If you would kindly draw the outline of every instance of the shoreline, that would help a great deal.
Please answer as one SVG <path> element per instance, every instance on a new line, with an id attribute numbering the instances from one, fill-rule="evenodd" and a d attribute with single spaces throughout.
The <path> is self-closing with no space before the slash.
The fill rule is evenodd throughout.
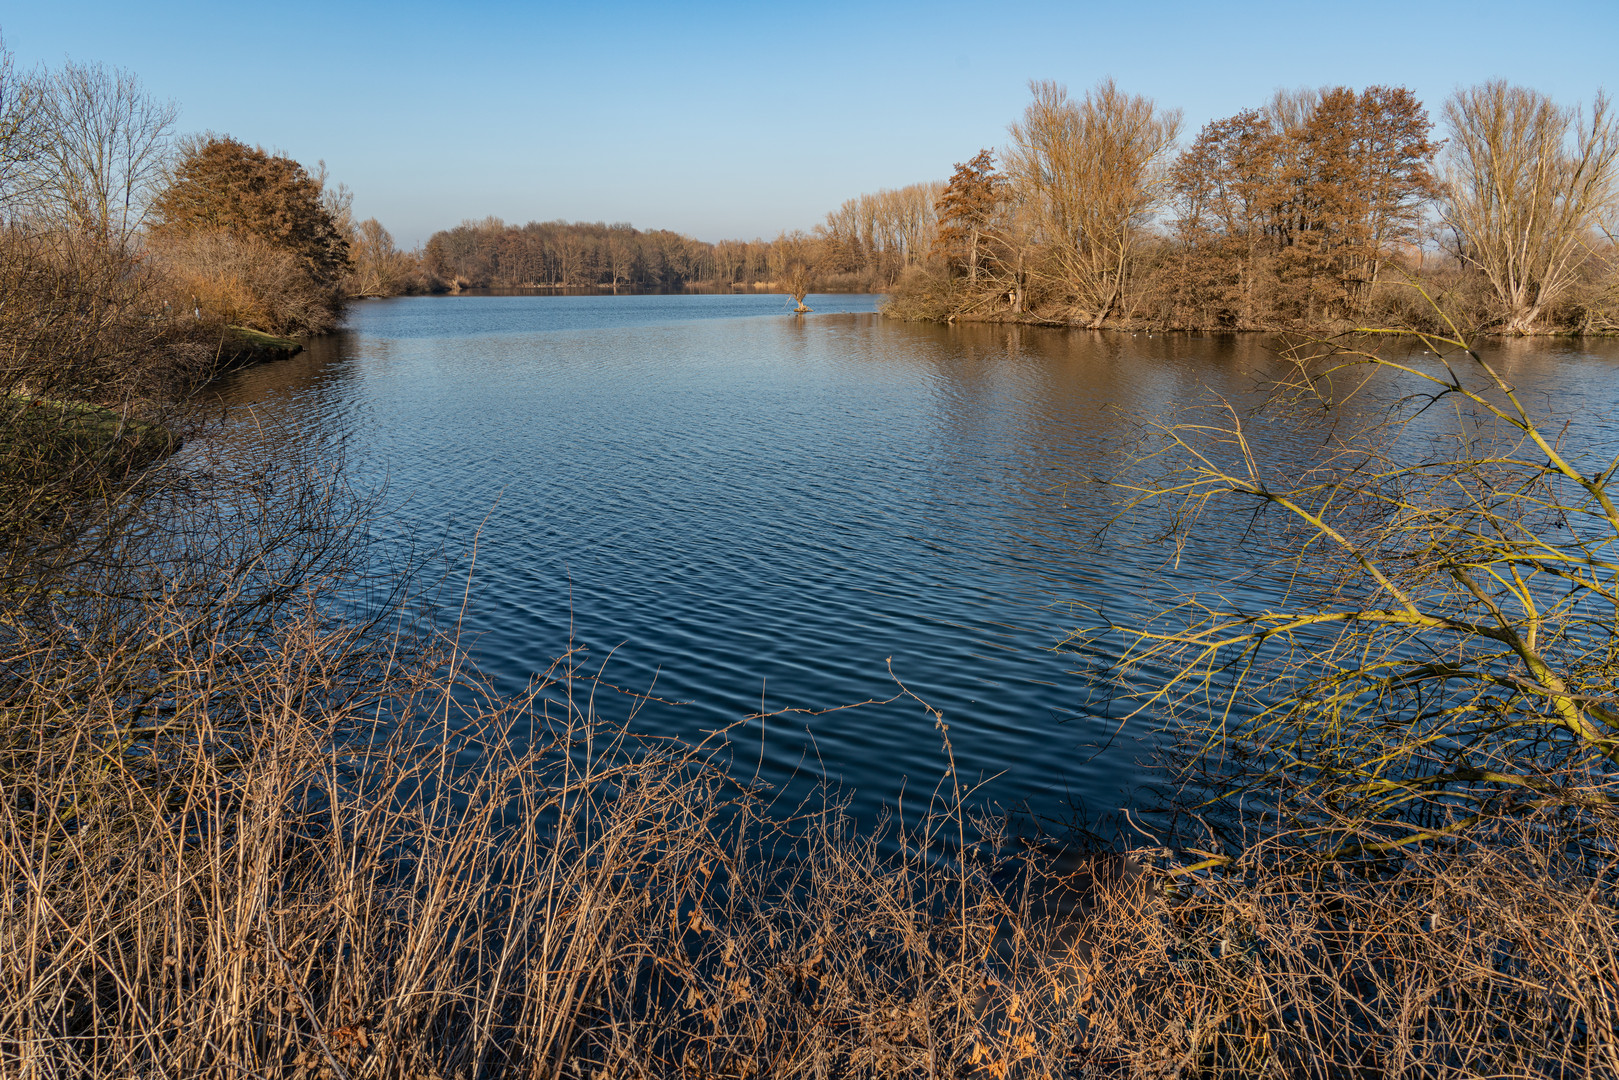
<path id="1" fill-rule="evenodd" d="M 877 313 L 897 321 L 946 326 L 963 324 L 1032 326 L 1049 329 L 1080 330 L 1100 333 L 1217 335 L 1288 334 L 1322 337 L 1331 337 L 1370 332 L 1407 334 L 1413 336 L 1430 335 L 1437 332 L 1408 328 L 1346 324 L 1334 327 L 1281 326 L 1215 327 L 1169 327 L 1144 321 L 1111 321 L 1101 326 L 1091 326 L 1087 321 L 1064 319 L 1030 313 L 999 312 L 985 315 L 968 314 L 948 317 L 909 317 L 889 313 L 880 306 Z M 1582 338 L 1611 339 L 1619 336 L 1619 331 L 1546 329 L 1528 333 L 1510 333 L 1494 330 L 1475 330 L 1472 336 L 1497 340 L 1560 338 Z"/>

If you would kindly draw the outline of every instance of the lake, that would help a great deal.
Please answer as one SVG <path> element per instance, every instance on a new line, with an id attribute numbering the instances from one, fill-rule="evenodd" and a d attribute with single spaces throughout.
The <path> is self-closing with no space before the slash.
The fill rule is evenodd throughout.
<path id="1" fill-rule="evenodd" d="M 1114 497 L 1094 479 L 1114 473 L 1143 416 L 1163 415 L 1215 393 L 1245 403 L 1275 363 L 1268 338 L 1102 333 L 999 326 L 922 326 L 882 319 L 871 296 L 811 296 L 812 316 L 787 316 L 781 296 L 461 296 L 362 302 L 344 332 L 312 342 L 299 357 L 234 373 L 216 387 L 221 402 L 239 407 L 209 439 L 233 455 L 269 454 L 286 441 L 339 450 L 359 487 L 385 490 L 376 537 L 398 553 L 442 552 L 451 575 L 465 575 L 478 537 L 463 630 L 477 660 L 502 688 L 516 691 L 574 644 L 618 687 L 654 695 L 635 721 L 644 730 L 699 737 L 763 711 L 778 714 L 734 729 L 737 759 L 783 788 L 823 775 L 842 786 L 861 821 L 934 787 L 947 765 L 938 729 L 904 687 L 943 713 L 964 779 L 987 779 L 983 800 L 1048 817 L 1131 805 L 1143 781 L 1144 731 L 1124 729 L 1076 671 L 1088 660 L 1057 648 L 1091 604 L 1126 622 L 1177 590 L 1220 582 L 1262 592 L 1265 584 L 1245 579 L 1255 560 L 1238 531 L 1203 533 L 1177 565 L 1140 520 L 1102 534 Z M 1605 424 L 1619 398 L 1619 348 L 1538 341 L 1503 349 L 1498 362 L 1585 424 Z M 1273 431 L 1268 451 L 1306 461 L 1314 444 L 1292 429 Z M 1353 407 L 1370 416 L 1387 402 L 1369 392 Z M 605 694 L 605 709 L 626 709 L 635 698 Z"/>

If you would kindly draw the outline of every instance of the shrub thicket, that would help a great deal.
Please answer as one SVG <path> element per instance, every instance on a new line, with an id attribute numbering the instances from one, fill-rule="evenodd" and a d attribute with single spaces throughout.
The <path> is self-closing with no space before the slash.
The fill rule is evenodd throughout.
<path id="1" fill-rule="evenodd" d="M 335 325 L 346 299 L 342 283 L 350 268 L 348 239 L 322 199 L 323 185 L 294 161 L 230 139 L 210 137 L 187 145 L 167 184 L 154 201 L 150 243 L 166 271 L 203 306 L 228 322 L 275 334 L 299 335 L 324 332 Z"/>

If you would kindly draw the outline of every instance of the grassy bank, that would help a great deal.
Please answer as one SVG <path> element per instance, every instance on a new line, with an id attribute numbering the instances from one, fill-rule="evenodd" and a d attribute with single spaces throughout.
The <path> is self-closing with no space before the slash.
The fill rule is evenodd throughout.
<path id="1" fill-rule="evenodd" d="M 44 467 L 53 471 L 68 467 L 76 460 L 102 461 L 112 469 L 138 468 L 179 449 L 180 437 L 162 424 L 140 420 L 103 406 L 17 394 L 0 399 L 0 461 L 8 471 Z"/>

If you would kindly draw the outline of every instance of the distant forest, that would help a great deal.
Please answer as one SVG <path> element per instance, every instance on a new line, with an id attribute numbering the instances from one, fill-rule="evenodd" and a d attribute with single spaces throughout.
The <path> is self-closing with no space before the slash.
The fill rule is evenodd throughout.
<path id="1" fill-rule="evenodd" d="M 695 288 L 773 287 L 787 279 L 795 267 L 811 267 L 817 288 L 887 291 L 907 269 L 922 265 L 933 247 L 936 231 L 936 202 L 940 184 L 918 184 L 849 199 L 812 233 L 784 232 L 772 240 L 727 240 L 709 244 L 668 230 L 638 230 L 627 224 L 534 222 L 517 227 L 493 217 L 434 233 L 421 253 L 422 269 L 446 289 L 493 288 L 676 290 Z"/>

